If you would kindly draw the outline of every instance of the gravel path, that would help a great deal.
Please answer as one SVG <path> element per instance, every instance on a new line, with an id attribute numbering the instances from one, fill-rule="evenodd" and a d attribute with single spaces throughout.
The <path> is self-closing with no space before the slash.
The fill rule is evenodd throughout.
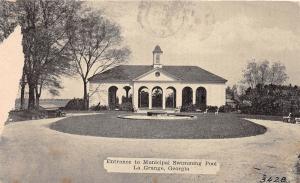
<path id="1" fill-rule="evenodd" d="M 48 125 L 58 120 L 56 119 L 47 119 L 10 124 L 5 127 L 2 140 L 0 143 L 0 182 L 7 183 L 89 183 L 108 182 L 125 183 L 154 182 L 152 183 L 167 182 L 173 183 L 180 182 L 226 182 L 230 183 L 253 182 L 259 182 L 264 175 L 276 177 L 287 177 L 288 182 L 300 182 L 300 179 L 297 180 L 295 166 L 297 162 L 297 157 L 300 153 L 300 125 L 290 124 L 264 120 L 250 120 L 267 127 L 267 132 L 262 135 L 231 139 L 203 139 L 199 140 L 193 139 L 186 140 L 172 139 L 165 140 L 149 139 L 127 139 L 84 136 L 68 134 L 49 129 Z M 190 175 L 168 174 L 127 174 L 107 173 L 103 167 L 103 160 L 109 157 L 133 157 L 162 158 L 209 159 L 216 160 L 222 165 L 217 175 Z"/>

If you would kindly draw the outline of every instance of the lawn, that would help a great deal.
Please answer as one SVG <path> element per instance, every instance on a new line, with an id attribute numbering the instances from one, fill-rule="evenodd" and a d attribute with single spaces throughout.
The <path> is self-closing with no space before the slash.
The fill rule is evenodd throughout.
<path id="1" fill-rule="evenodd" d="M 197 119 L 193 120 L 138 120 L 120 119 L 116 117 L 122 113 L 108 112 L 107 113 L 94 115 L 82 116 L 76 116 L 65 118 L 50 125 L 51 129 L 67 133 L 83 135 L 107 137 L 124 138 L 160 139 L 208 139 L 231 138 L 251 136 L 255 135 L 262 134 L 266 131 L 266 128 L 262 126 L 243 119 L 233 114 L 220 114 L 216 116 L 213 114 L 197 114 Z"/>

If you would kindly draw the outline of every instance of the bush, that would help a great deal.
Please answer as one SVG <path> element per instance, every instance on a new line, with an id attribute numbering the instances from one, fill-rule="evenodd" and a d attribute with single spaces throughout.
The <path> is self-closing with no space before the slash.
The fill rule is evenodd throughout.
<path id="1" fill-rule="evenodd" d="M 45 110 L 41 109 L 43 110 L 13 110 L 9 112 L 8 122 L 22 121 L 27 120 L 32 120 L 39 119 L 52 118 L 65 116 L 65 114 L 61 109 Z"/>
<path id="2" fill-rule="evenodd" d="M 64 109 L 67 110 L 84 110 L 84 103 L 83 99 L 75 98 L 71 100 L 70 100 L 67 104 Z"/>
<path id="3" fill-rule="evenodd" d="M 185 105 L 181 107 L 180 112 L 193 112 L 197 110 L 195 109 L 197 109 L 195 105 L 191 104 L 187 105 Z"/>
<path id="4" fill-rule="evenodd" d="M 196 109 L 198 109 L 202 111 L 205 111 L 207 107 L 204 103 L 203 105 L 196 106 Z"/>
<path id="5" fill-rule="evenodd" d="M 119 110 L 124 111 L 133 111 L 133 107 L 132 102 L 126 102 L 122 103 L 119 107 Z"/>
<path id="6" fill-rule="evenodd" d="M 119 109 L 119 104 L 110 104 L 108 107 L 109 110 L 115 110 Z"/>
<path id="7" fill-rule="evenodd" d="M 90 107 L 90 110 L 97 111 L 101 111 L 110 109 L 107 107 L 109 106 L 104 105 L 100 105 L 100 102 L 99 104 L 94 106 Z"/>
<path id="8" fill-rule="evenodd" d="M 219 111 L 220 112 L 224 112 L 225 113 L 234 111 L 234 107 L 233 109 L 232 106 L 228 105 L 222 105 L 224 106 L 220 106 Z"/>
<path id="9" fill-rule="evenodd" d="M 298 113 L 300 109 L 300 100 L 299 95 L 300 89 L 296 86 L 294 87 L 290 85 L 275 85 L 269 84 L 271 85 L 258 85 L 254 88 L 248 88 L 245 93 L 241 97 L 243 102 L 241 106 L 240 105 L 240 110 L 244 113 L 248 114 L 267 115 L 287 115 L 291 112 L 292 113 Z M 245 106 L 245 100 L 251 104 L 249 106 Z"/>
<path id="10" fill-rule="evenodd" d="M 11 121 L 22 121 L 26 120 L 41 119 L 46 118 L 47 115 L 45 111 L 39 110 L 13 110 L 9 112 L 9 117 L 7 118 Z"/>
<path id="11" fill-rule="evenodd" d="M 206 107 L 207 111 L 208 112 L 216 112 L 218 108 L 217 106 L 208 106 Z"/>
<path id="12" fill-rule="evenodd" d="M 255 112 L 251 106 L 244 105 L 240 105 L 240 109 L 243 114 L 255 114 Z"/>

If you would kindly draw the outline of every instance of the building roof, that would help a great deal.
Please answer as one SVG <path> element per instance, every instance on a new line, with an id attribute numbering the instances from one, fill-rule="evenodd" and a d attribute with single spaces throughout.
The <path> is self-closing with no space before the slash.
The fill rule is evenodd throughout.
<path id="1" fill-rule="evenodd" d="M 156 45 L 153 51 L 153 53 L 163 53 L 159 45 Z"/>
<path id="2" fill-rule="evenodd" d="M 153 65 L 120 65 L 104 72 L 96 75 L 88 79 L 91 82 L 125 82 L 131 81 L 145 73 L 153 70 Z M 184 82 L 191 82 L 212 83 L 225 83 L 227 80 L 201 68 L 196 66 L 170 66 L 164 65 L 160 70 L 164 71 L 176 77 Z"/>

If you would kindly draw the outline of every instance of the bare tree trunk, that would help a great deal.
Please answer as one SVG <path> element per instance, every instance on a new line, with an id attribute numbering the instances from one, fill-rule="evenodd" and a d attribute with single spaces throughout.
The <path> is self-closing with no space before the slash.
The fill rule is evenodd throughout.
<path id="1" fill-rule="evenodd" d="M 41 93 L 38 92 L 38 86 L 36 86 L 35 89 L 35 105 L 38 109 L 40 106 L 40 104 L 39 104 Z"/>
<path id="2" fill-rule="evenodd" d="M 35 85 L 31 83 L 27 83 L 29 84 L 29 94 L 28 105 L 28 109 L 31 110 L 35 109 Z"/>
<path id="3" fill-rule="evenodd" d="M 25 106 L 25 87 L 26 85 L 22 83 L 21 85 L 21 89 L 20 104 L 20 109 L 24 109 L 25 108 L 24 104 Z"/>
<path id="4" fill-rule="evenodd" d="M 84 85 L 84 94 L 83 98 L 84 106 L 84 110 L 88 110 L 89 106 L 88 101 L 89 103 L 88 99 L 89 100 L 88 96 L 87 87 L 87 82 L 85 81 L 83 81 Z"/>
<path id="5" fill-rule="evenodd" d="M 20 104 L 20 109 L 24 109 L 25 108 L 24 104 L 25 106 L 25 89 L 26 85 L 25 80 L 25 65 L 23 68 L 23 71 L 20 86 L 21 84 L 21 89 Z"/>

